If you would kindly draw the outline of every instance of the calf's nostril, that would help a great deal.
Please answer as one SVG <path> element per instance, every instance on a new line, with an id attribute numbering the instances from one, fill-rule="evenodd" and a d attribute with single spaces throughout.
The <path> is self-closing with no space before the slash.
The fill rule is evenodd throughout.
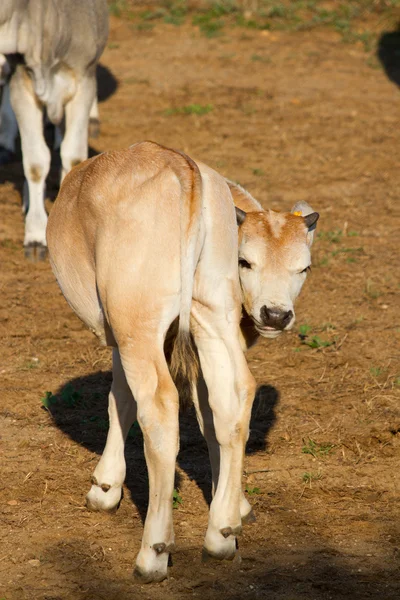
<path id="1" fill-rule="evenodd" d="M 285 326 L 289 324 L 293 316 L 293 311 L 290 310 L 285 313 L 284 314 L 282 320 L 283 325 Z"/>

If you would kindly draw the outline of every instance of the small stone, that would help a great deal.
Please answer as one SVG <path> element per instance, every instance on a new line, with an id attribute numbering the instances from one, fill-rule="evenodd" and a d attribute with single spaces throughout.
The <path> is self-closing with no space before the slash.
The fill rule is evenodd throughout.
<path id="1" fill-rule="evenodd" d="M 40 560 L 36 559 L 32 559 L 27 562 L 31 565 L 31 566 L 36 567 L 40 566 Z"/>
<path id="2" fill-rule="evenodd" d="M 11 506 L 15 506 L 18 505 L 18 501 L 16 500 L 10 500 L 6 503 Z"/>

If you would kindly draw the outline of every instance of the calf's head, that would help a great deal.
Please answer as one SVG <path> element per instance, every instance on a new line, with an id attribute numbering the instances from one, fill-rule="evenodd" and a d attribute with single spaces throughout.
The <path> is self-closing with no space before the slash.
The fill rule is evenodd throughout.
<path id="1" fill-rule="evenodd" d="M 295 321 L 294 302 L 299 294 L 311 265 L 311 248 L 314 232 L 319 215 L 305 202 L 298 202 L 289 213 L 281 213 L 270 210 L 247 213 L 236 207 L 236 214 L 239 227 L 239 273 L 242 292 L 242 303 L 247 313 L 252 319 L 256 329 L 261 336 L 272 338 L 277 337 L 282 331 L 291 329 Z"/>

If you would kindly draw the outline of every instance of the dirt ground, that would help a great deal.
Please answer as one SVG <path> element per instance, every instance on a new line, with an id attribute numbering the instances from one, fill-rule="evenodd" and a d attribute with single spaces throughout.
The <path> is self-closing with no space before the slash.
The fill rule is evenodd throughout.
<path id="1" fill-rule="evenodd" d="M 244 484 L 257 516 L 257 523 L 245 527 L 239 542 L 242 563 L 201 563 L 201 552 L 210 497 L 210 475 L 206 450 L 192 412 L 183 418 L 176 487 L 181 501 L 174 512 L 177 548 L 167 581 L 149 587 L 137 585 L 131 577 L 141 538 L 147 498 L 147 479 L 139 431 L 132 429 L 127 444 L 128 472 L 123 503 L 114 517 L 90 513 L 83 506 L 90 478 L 103 447 L 107 429 L 107 395 L 110 383 L 110 350 L 101 347 L 70 310 L 57 287 L 48 262 L 33 265 L 24 260 L 20 195 L 23 174 L 18 162 L 1 169 L 0 272 L 0 458 L 0 598 L 6 600 L 114 600 L 241 599 L 300 600 L 357 599 L 382 600 L 400 598 L 400 494 L 398 476 L 400 461 L 399 273 L 398 264 L 400 167 L 399 148 L 400 90 L 360 44 L 345 44 L 334 31 L 272 32 L 233 28 L 210 40 L 188 22 L 179 27 L 158 22 L 152 30 L 133 30 L 123 19 L 112 18 L 109 44 L 102 59 L 101 137 L 92 142 L 93 152 L 122 147 L 147 138 L 181 149 L 244 185 L 265 207 L 288 210 L 297 199 L 306 199 L 321 215 L 313 256 L 313 269 L 297 304 L 297 328 L 275 341 L 262 341 L 247 356 L 259 386 L 245 464 Z M 54 197 L 57 168 L 53 168 L 49 190 Z M 203 112 L 188 105 L 210 106 Z"/>

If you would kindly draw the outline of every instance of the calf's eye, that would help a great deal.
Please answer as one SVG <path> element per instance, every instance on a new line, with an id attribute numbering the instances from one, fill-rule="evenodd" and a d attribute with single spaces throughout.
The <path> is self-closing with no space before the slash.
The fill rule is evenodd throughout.
<path id="1" fill-rule="evenodd" d="M 244 259 L 239 259 L 239 266 L 243 268 L 250 269 L 251 269 L 251 266 L 249 262 Z"/>
<path id="2" fill-rule="evenodd" d="M 301 272 L 300 270 L 301 275 L 302 273 L 306 273 L 307 271 L 311 271 L 311 267 L 310 265 L 308 266 L 304 269 Z"/>

